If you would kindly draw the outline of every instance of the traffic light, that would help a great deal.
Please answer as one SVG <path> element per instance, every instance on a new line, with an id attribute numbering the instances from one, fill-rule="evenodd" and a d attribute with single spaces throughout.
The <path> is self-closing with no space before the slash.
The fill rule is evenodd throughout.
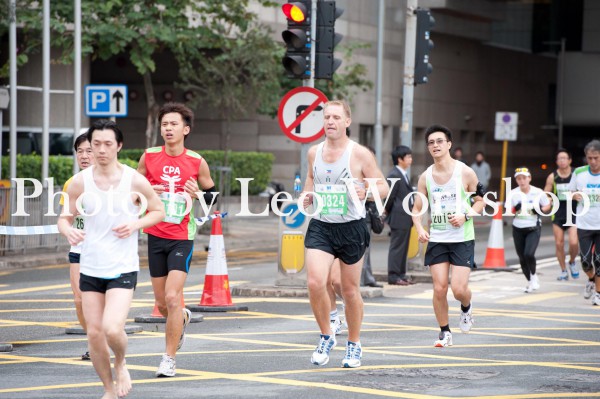
<path id="1" fill-rule="evenodd" d="M 335 71 L 340 67 L 342 60 L 334 57 L 334 47 L 342 40 L 343 35 L 335 33 L 335 22 L 344 12 L 343 8 L 336 7 L 336 1 L 319 1 L 317 4 L 317 22 L 316 49 L 315 74 L 315 79 L 331 79 Z"/>
<path id="2" fill-rule="evenodd" d="M 311 0 L 305 0 L 303 1 L 291 1 L 281 6 L 287 20 L 287 30 L 282 32 L 282 37 L 286 45 L 286 53 L 282 60 L 283 66 L 288 73 L 288 77 L 307 79 L 310 77 L 310 56 L 311 42 L 310 38 Z"/>
<path id="3" fill-rule="evenodd" d="M 434 46 L 433 42 L 430 38 L 430 33 L 435 23 L 435 21 L 429 9 L 425 9 L 417 8 L 415 12 L 417 19 L 416 46 L 415 53 L 415 62 L 414 85 L 428 83 L 428 75 L 432 72 L 433 68 L 429 60 L 429 55 Z"/>

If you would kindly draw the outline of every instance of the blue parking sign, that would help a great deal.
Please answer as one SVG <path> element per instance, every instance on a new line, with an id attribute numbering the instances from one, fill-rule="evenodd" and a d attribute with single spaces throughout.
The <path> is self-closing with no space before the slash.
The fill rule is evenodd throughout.
<path id="1" fill-rule="evenodd" d="M 85 110 L 86 116 L 93 117 L 122 117 L 127 116 L 128 106 L 128 91 L 126 85 L 85 85 Z"/>

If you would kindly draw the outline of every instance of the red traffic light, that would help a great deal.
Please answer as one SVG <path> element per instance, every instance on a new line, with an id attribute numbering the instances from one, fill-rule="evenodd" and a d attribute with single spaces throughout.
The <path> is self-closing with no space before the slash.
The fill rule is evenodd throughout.
<path id="1" fill-rule="evenodd" d="M 305 21 L 307 13 L 307 10 L 304 4 L 299 2 L 293 2 L 291 3 L 287 3 L 282 5 L 282 9 L 287 19 L 299 23 Z"/>

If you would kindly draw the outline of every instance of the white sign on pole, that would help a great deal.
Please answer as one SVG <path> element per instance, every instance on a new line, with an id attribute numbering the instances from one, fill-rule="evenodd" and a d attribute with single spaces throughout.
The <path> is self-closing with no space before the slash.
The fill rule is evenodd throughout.
<path id="1" fill-rule="evenodd" d="M 93 85 L 85 85 L 85 112 L 87 117 L 125 117 L 128 113 L 128 93 L 126 85 Z"/>
<path id="2" fill-rule="evenodd" d="M 7 109 L 9 104 L 9 98 L 10 98 L 8 90 L 4 88 L 0 88 L 0 110 L 3 109 Z"/>
<path id="3" fill-rule="evenodd" d="M 518 113 L 510 112 L 496 112 L 495 125 L 495 140 L 502 141 L 517 141 L 517 135 Z"/>

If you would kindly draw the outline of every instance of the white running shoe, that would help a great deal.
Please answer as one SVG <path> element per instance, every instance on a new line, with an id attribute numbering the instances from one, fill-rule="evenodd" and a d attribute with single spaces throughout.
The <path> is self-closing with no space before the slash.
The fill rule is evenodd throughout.
<path id="1" fill-rule="evenodd" d="M 460 328 L 463 333 L 469 333 L 470 329 L 471 329 L 473 324 L 474 324 L 474 319 L 472 316 L 472 309 L 473 307 L 471 303 L 469 310 L 466 313 L 461 311 L 459 325 Z"/>
<path id="2" fill-rule="evenodd" d="M 557 275 L 557 280 L 560 281 L 568 281 L 569 277 L 567 270 L 563 270 L 559 275 L 558 277 Z"/>
<path id="3" fill-rule="evenodd" d="M 192 315 L 190 310 L 186 308 L 182 308 L 183 314 L 183 327 L 179 342 L 177 347 L 177 351 L 178 350 L 182 347 L 185 342 L 185 331 L 191 320 Z"/>
<path id="4" fill-rule="evenodd" d="M 599 306 L 600 306 L 600 293 L 597 292 L 593 295 L 592 300 L 592 305 Z"/>
<path id="5" fill-rule="evenodd" d="M 337 319 L 330 320 L 330 324 L 331 330 L 333 334 L 338 335 L 343 331 L 343 324 L 340 319 L 341 318 L 335 318 Z"/>
<path id="6" fill-rule="evenodd" d="M 172 377 L 176 375 L 176 363 L 175 359 L 166 354 L 163 354 L 161 362 L 158 369 L 155 373 L 156 377 Z"/>
<path id="7" fill-rule="evenodd" d="M 316 348 L 311 357 L 311 363 L 321 366 L 326 365 L 329 361 L 329 353 L 336 347 L 337 342 L 334 335 L 330 335 L 329 339 L 325 339 L 325 336 L 321 334 L 319 343 Z"/>
<path id="8" fill-rule="evenodd" d="M 533 290 L 537 290 L 540 288 L 539 279 L 536 273 L 531 276 L 530 284 L 531 282 L 531 287 Z"/>
<path id="9" fill-rule="evenodd" d="M 446 347 L 451 346 L 453 345 L 451 332 L 447 331 L 440 332 L 439 339 L 434 342 L 434 347 Z"/>
<path id="10" fill-rule="evenodd" d="M 569 268 L 571 273 L 571 277 L 574 279 L 578 279 L 580 274 L 576 262 L 571 262 L 573 263 L 569 263 Z"/>
<path id="11" fill-rule="evenodd" d="M 360 367 L 361 365 L 362 349 L 360 343 L 355 343 L 347 342 L 346 349 L 346 353 L 344 358 L 342 362 L 342 367 L 347 368 L 353 368 Z"/>
<path id="12" fill-rule="evenodd" d="M 525 288 L 524 291 L 526 293 L 532 293 L 533 291 L 531 280 Z"/>
<path id="13" fill-rule="evenodd" d="M 588 280 L 585 287 L 584 291 L 583 296 L 585 299 L 590 299 L 594 293 L 595 291 L 595 283 L 594 281 L 590 281 Z"/>

